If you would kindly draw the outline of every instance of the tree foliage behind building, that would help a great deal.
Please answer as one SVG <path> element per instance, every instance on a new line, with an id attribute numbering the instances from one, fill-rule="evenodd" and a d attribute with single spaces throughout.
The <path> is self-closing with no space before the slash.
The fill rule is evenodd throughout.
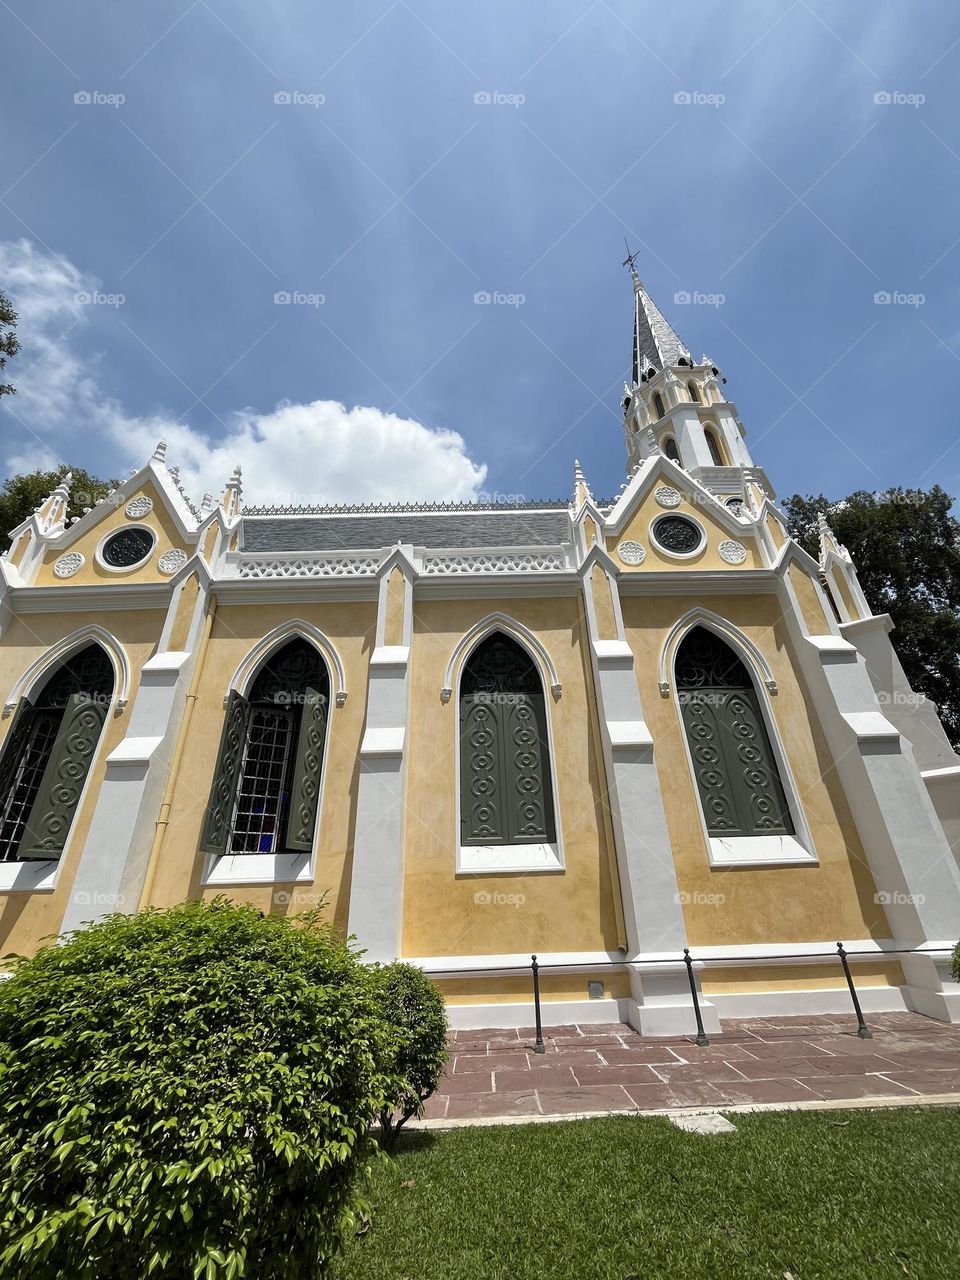
<path id="1" fill-rule="evenodd" d="M 117 480 L 103 480 L 80 468 L 70 468 L 64 465 L 50 471 L 37 470 L 33 472 L 15 475 L 6 479 L 0 492 L 0 551 L 10 546 L 9 531 L 25 521 L 61 481 L 68 471 L 72 471 L 73 477 L 68 505 L 68 517 L 81 517 L 86 507 L 92 507 L 97 500 L 118 484 Z"/>

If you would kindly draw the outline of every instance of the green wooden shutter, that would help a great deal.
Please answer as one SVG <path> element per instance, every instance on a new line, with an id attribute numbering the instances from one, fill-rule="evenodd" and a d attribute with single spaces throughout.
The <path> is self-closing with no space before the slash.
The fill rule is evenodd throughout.
<path id="1" fill-rule="evenodd" d="M 225 854 L 229 840 L 241 766 L 246 743 L 251 704 L 235 689 L 229 695 L 213 781 L 204 823 L 201 845 L 203 851 L 221 855 Z"/>
<path id="2" fill-rule="evenodd" d="M 531 843 L 554 840 L 555 836 L 550 774 L 543 698 L 540 694 L 516 693 L 505 697 L 501 717 L 501 727 L 508 833 L 510 843 Z"/>
<path id="3" fill-rule="evenodd" d="M 286 848 L 309 853 L 312 847 L 319 798 L 325 739 L 327 698 L 314 688 L 306 687 L 292 775 L 290 803 L 286 826 Z"/>
<path id="4" fill-rule="evenodd" d="M 680 694 L 682 713 L 709 834 L 717 837 L 762 834 L 792 834 L 794 828 L 755 693 L 749 689 L 716 687 L 685 691 Z"/>
<path id="5" fill-rule="evenodd" d="M 462 845 L 494 845 L 507 843 L 509 838 L 505 806 L 504 771 L 499 706 L 494 695 L 467 693 L 460 700 L 461 767 L 460 771 L 461 841 Z"/>
<path id="6" fill-rule="evenodd" d="M 18 703 L 13 721 L 4 741 L 2 755 L 0 759 L 0 814 L 7 803 L 11 788 L 15 783 L 27 744 L 35 714 L 35 710 L 32 704 L 25 698 Z"/>
<path id="7" fill-rule="evenodd" d="M 69 697 L 25 830 L 19 853 L 21 860 L 58 858 L 62 853 L 106 716 L 108 702 L 104 699 L 94 699 L 80 691 Z"/>

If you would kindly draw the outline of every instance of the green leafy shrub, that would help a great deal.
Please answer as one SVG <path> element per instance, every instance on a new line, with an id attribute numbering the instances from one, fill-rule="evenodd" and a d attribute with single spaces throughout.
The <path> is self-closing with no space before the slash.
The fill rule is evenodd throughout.
<path id="1" fill-rule="evenodd" d="M 955 981 L 960 982 L 960 943 L 959 941 L 953 953 L 952 962 L 952 975 Z"/>
<path id="2" fill-rule="evenodd" d="M 396 1085 L 382 1071 L 391 1056 L 368 968 L 314 913 L 293 922 L 220 900 L 105 919 L 17 964 L 12 978 L 0 984 L 0 1276 L 28 1280 L 140 1280 L 145 1277 L 276 1280 L 323 1276 L 342 1240 L 363 1216 L 365 1181 L 375 1147 L 366 1134 Z"/>
<path id="3" fill-rule="evenodd" d="M 389 1065 L 392 1073 L 401 1081 L 380 1113 L 381 1143 L 386 1148 L 392 1147 L 402 1126 L 413 1116 L 422 1114 L 424 1103 L 435 1090 L 443 1071 L 447 1055 L 446 1040 L 448 1026 L 445 1005 L 439 990 L 418 967 L 400 961 L 372 970 L 372 978 L 383 1019 L 390 1029 L 389 1039 L 393 1049 Z"/>

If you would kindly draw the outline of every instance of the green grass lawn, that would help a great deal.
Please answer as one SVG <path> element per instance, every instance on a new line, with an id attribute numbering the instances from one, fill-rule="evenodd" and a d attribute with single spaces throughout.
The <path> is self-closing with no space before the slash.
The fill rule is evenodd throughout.
<path id="1" fill-rule="evenodd" d="M 660 1117 L 617 1117 L 564 1123 L 465 1129 L 407 1136 L 392 1163 L 380 1165 L 374 1179 L 374 1212 L 371 1230 L 351 1245 L 336 1275 L 345 1280 L 627 1280 L 719 1278 L 735 1280 L 874 1280 L 960 1276 L 960 1109 L 774 1113 L 732 1116 L 737 1134 L 709 1137 L 685 1134 Z"/>

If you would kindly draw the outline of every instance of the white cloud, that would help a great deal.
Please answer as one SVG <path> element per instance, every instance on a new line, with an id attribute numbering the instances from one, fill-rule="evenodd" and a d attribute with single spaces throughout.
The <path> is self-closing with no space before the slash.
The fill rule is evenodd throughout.
<path id="1" fill-rule="evenodd" d="M 272 412 L 239 410 L 228 416 L 225 434 L 208 439 L 188 424 L 160 415 L 134 416 L 100 387 L 96 362 L 81 357 L 72 342 L 73 330 L 86 323 L 87 310 L 79 296 L 96 292 L 100 284 L 65 258 L 46 253 L 28 240 L 0 242 L 0 281 L 20 314 L 18 332 L 23 349 L 11 373 L 18 394 L 0 407 L 9 410 L 14 440 L 8 440 L 2 463 L 9 473 L 52 465 L 60 459 L 84 466 L 82 439 L 85 432 L 110 442 L 112 475 L 143 464 L 161 436 L 168 440 L 168 461 L 180 466 L 182 483 L 197 498 L 207 489 L 216 494 L 238 462 L 244 470 L 246 500 L 251 503 L 298 503 L 476 498 L 488 468 L 469 459 L 463 438 L 455 431 L 430 427 L 371 406 L 347 408 L 334 400 L 279 404 Z"/>

